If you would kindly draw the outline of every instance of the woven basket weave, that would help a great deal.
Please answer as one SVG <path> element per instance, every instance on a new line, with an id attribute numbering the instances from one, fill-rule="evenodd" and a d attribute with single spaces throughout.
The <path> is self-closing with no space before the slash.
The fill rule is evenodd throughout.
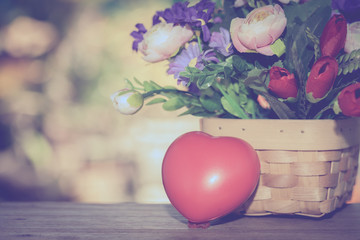
<path id="1" fill-rule="evenodd" d="M 250 143 L 256 150 L 260 159 L 261 169 L 259 184 L 252 197 L 238 210 L 246 215 L 259 216 L 274 214 L 294 214 L 315 217 L 320 217 L 341 207 L 350 199 L 357 173 L 360 137 L 360 123 L 358 119 L 334 120 L 250 120 L 205 118 L 200 120 L 201 130 L 214 136 L 231 136 L 243 139 Z"/>

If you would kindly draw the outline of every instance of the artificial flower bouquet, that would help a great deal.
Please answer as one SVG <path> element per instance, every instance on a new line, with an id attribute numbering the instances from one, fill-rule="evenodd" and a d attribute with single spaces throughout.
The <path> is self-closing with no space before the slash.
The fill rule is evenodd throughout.
<path id="1" fill-rule="evenodd" d="M 129 87 L 116 92 L 111 96 L 115 107 L 122 113 L 132 114 L 138 111 L 146 100 L 148 105 L 161 103 L 164 109 L 169 111 L 186 108 L 182 115 L 189 114 L 202 117 L 257 119 L 337 119 L 360 116 L 360 19 L 352 19 L 350 23 L 336 6 L 347 1 L 315 0 L 301 1 L 277 0 L 228 0 L 220 1 L 202 0 L 195 3 L 177 2 L 165 10 L 156 12 L 152 20 L 152 26 L 147 29 L 143 24 L 137 24 L 131 35 L 134 39 L 132 49 L 141 52 L 144 60 L 153 63 L 163 61 L 169 62 L 167 73 L 175 78 L 181 88 L 160 86 L 153 81 L 127 80 Z M 348 9 L 360 8 L 349 4 Z"/>

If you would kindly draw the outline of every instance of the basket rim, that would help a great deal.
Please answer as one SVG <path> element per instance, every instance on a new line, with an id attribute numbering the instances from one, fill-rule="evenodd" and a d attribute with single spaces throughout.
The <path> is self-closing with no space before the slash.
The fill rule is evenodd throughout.
<path id="1" fill-rule="evenodd" d="M 334 150 L 347 148 L 355 145 L 359 145 L 360 141 L 360 118 L 351 118 L 338 120 L 328 119 L 237 119 L 214 118 L 200 118 L 200 130 L 214 136 L 227 136 L 240 138 L 250 143 L 256 150 L 302 150 L 306 151 L 323 150 Z"/>

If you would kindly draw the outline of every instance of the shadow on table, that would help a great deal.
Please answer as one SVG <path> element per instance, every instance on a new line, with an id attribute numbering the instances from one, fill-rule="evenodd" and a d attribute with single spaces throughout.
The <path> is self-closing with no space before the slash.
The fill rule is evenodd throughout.
<path id="1" fill-rule="evenodd" d="M 215 225 L 224 224 L 228 222 L 236 221 L 237 219 L 242 218 L 245 216 L 234 213 L 231 213 L 223 217 L 211 221 L 211 225 Z M 188 224 L 188 220 L 183 216 L 170 204 L 167 205 L 164 206 L 164 207 L 169 215 L 171 217 L 184 224 Z"/>
<path id="2" fill-rule="evenodd" d="M 187 224 L 187 219 L 178 212 L 173 205 L 169 204 L 167 204 L 163 207 L 167 210 L 166 211 L 169 215 L 171 217 L 182 223 Z"/>
<path id="3" fill-rule="evenodd" d="M 211 225 L 218 225 L 223 224 L 237 220 L 245 217 L 250 218 L 260 218 L 258 217 L 265 218 L 273 218 L 292 219 L 290 218 L 304 219 L 314 221 L 321 221 L 326 219 L 330 219 L 339 212 L 346 208 L 348 205 L 346 204 L 340 208 L 337 209 L 332 212 L 321 217 L 313 217 L 298 215 L 290 215 L 282 214 L 274 215 L 276 214 L 271 215 L 261 216 L 249 216 L 243 215 L 239 213 L 231 213 L 221 218 L 214 220 Z"/>

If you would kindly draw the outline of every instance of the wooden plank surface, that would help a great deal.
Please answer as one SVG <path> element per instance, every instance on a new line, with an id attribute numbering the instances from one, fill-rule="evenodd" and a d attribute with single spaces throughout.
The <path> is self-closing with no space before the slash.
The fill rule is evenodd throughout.
<path id="1" fill-rule="evenodd" d="M 352 204 L 324 218 L 318 219 L 295 216 L 246 217 L 230 215 L 216 221 L 207 229 L 188 229 L 186 219 L 179 214 L 171 205 L 149 205 L 132 203 L 116 204 L 85 204 L 65 202 L 0 202 L 0 240 L 25 239 L 34 240 L 51 239 L 72 240 L 84 239 L 88 240 L 149 239 L 243 239 L 251 240 L 262 239 L 278 240 L 315 239 L 337 240 L 335 239 L 360 240 L 360 204 Z"/>

